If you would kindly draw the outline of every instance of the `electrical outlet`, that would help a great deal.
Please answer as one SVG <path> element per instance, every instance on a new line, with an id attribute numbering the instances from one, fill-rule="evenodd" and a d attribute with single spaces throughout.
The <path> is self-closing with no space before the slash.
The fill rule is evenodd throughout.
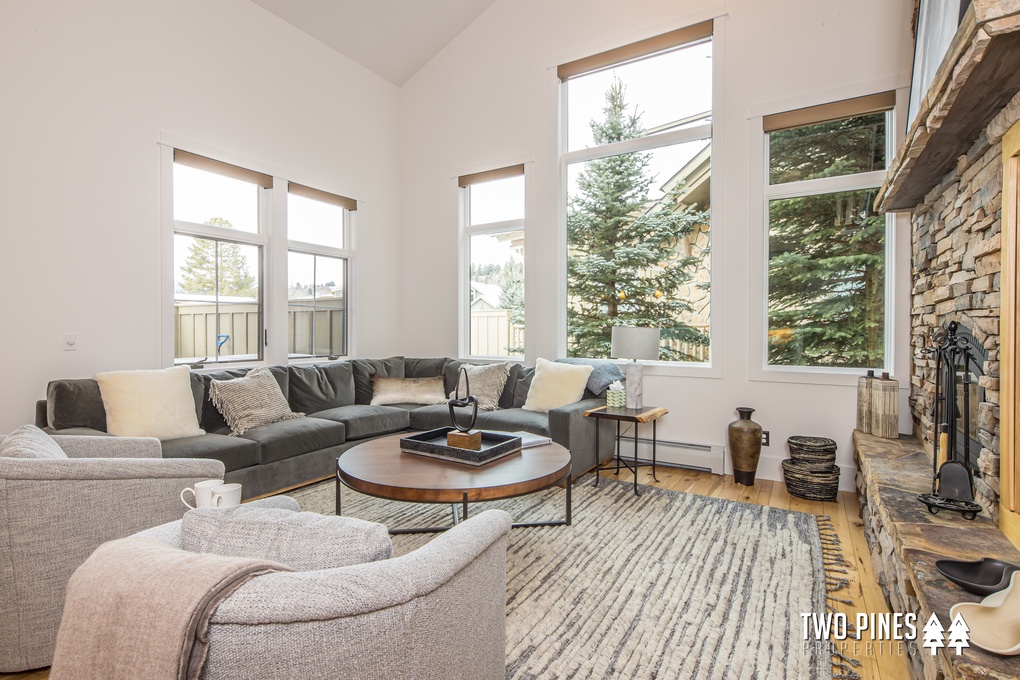
<path id="1" fill-rule="evenodd" d="M 770 431 L 762 431 L 762 446 L 770 446 Z"/>

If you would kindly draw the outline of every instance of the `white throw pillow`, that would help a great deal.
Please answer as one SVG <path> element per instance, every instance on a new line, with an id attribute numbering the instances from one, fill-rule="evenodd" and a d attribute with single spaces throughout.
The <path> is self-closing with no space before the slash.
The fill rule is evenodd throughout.
<path id="1" fill-rule="evenodd" d="M 579 401 L 583 396 L 586 384 L 593 367 L 589 365 L 575 365 L 558 363 L 539 358 L 536 363 L 536 369 L 523 410 L 544 412 Z"/>
<path id="2" fill-rule="evenodd" d="M 195 402 L 190 383 L 190 369 L 187 365 L 160 370 L 113 371 L 98 373 L 93 376 L 99 386 L 106 414 L 108 433 L 116 436 L 153 437 L 165 440 L 204 435 L 205 431 L 199 427 Z"/>

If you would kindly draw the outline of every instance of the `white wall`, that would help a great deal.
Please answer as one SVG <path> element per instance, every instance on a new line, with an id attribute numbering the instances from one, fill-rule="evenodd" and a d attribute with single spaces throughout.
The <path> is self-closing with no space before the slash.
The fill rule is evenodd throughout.
<path id="1" fill-rule="evenodd" d="M 402 293 L 392 253 L 397 246 L 397 88 L 246 0 L 116 0 L 18 2 L 3 0 L 0 4 L 0 299 L 0 358 L 5 364 L 0 400 L 0 433 L 32 420 L 34 400 L 44 397 L 47 381 L 61 377 L 87 377 L 99 370 L 160 367 L 160 185 L 158 141 L 161 133 L 170 133 L 292 172 L 300 179 L 365 201 L 357 238 L 355 346 L 376 355 L 400 352 L 397 314 L 367 314 L 368 309 L 391 309 Z M 62 352 L 62 333 L 77 332 L 79 350 Z"/>
<path id="2" fill-rule="evenodd" d="M 536 356 L 551 357 L 558 353 L 559 331 L 555 324 L 558 257 L 556 218 L 557 176 L 554 79 L 549 69 L 556 64 L 677 27 L 677 21 L 705 19 L 717 5 L 709 0 L 686 2 L 639 0 L 624 4 L 611 0 L 499 0 L 403 87 L 400 93 L 400 123 L 404 288 L 402 352 L 408 355 L 455 355 L 457 351 L 457 193 L 451 176 L 498 166 L 506 159 L 532 158 L 534 177 L 527 264 L 535 285 L 527 304 L 535 315 L 529 346 Z M 752 380 L 750 344 L 761 336 L 749 330 L 750 309 L 763 303 L 760 287 L 750 274 L 755 240 L 760 240 L 761 203 L 749 199 L 762 175 L 751 144 L 761 144 L 761 134 L 752 134 L 752 116 L 885 89 L 908 87 L 912 44 L 909 29 L 912 2 L 875 0 L 847 3 L 836 0 L 808 0 L 764 3 L 757 0 L 732 0 L 725 5 L 723 52 L 716 64 L 724 69 L 723 106 L 717 110 L 713 189 L 724 193 L 715 200 L 713 313 L 722 314 L 720 376 L 694 377 L 659 368 L 645 380 L 646 403 L 667 407 L 671 413 L 660 422 L 659 437 L 678 441 L 725 444 L 727 423 L 736 418 L 735 405 L 756 407 L 755 419 L 771 432 L 773 445 L 764 450 L 759 476 L 780 479 L 779 461 L 788 456 L 784 440 L 795 433 L 828 436 L 838 441 L 843 488 L 853 488 L 851 433 L 855 419 L 855 389 L 851 386 Z M 897 225 L 897 309 L 895 370 L 905 391 L 908 372 L 909 224 Z M 900 431 L 910 431 L 904 402 Z"/>

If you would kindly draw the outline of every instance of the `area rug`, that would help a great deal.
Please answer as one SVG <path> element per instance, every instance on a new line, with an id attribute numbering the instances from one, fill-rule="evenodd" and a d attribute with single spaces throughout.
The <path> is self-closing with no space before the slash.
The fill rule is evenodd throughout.
<path id="1" fill-rule="evenodd" d="M 513 529 L 509 538 L 507 572 L 507 678 L 675 678 L 709 680 L 833 679 L 833 661 L 839 677 L 856 677 L 854 671 L 832 656 L 828 644 L 804 641 L 802 613 L 826 613 L 828 591 L 842 584 L 826 575 L 825 566 L 839 567 L 835 534 L 819 526 L 814 515 L 646 487 L 637 498 L 630 484 L 603 479 L 595 489 L 590 474 L 574 483 L 573 526 Z M 450 524 L 452 506 L 412 504 L 375 499 L 343 488 L 343 514 L 385 523 L 391 528 Z M 472 504 L 471 515 L 490 507 L 503 508 L 517 521 L 558 520 L 564 511 L 564 490 L 557 489 L 499 502 Z M 334 515 L 334 482 L 325 482 L 288 493 L 306 510 Z M 396 554 L 405 554 L 430 540 L 430 535 L 398 535 L 393 537 Z"/>

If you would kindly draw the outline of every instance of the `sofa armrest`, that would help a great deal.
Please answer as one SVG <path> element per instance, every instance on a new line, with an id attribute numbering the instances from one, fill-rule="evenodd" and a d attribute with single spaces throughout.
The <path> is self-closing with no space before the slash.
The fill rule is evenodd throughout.
<path id="1" fill-rule="evenodd" d="M 137 458 L 156 459 L 161 458 L 162 454 L 160 440 L 152 437 L 130 437 L 63 435 L 56 434 L 51 436 L 70 458 Z"/>
<path id="2" fill-rule="evenodd" d="M 116 458 L 58 459 L 32 459 L 0 458 L 0 480 L 35 481 L 93 481 L 134 480 L 142 482 L 148 479 L 203 479 L 222 478 L 226 469 L 221 461 L 209 459 Z M 191 482 L 181 485 L 182 489 Z"/>
<path id="3" fill-rule="evenodd" d="M 351 617 L 399 606 L 435 591 L 473 564 L 476 559 L 492 547 L 500 553 L 500 573 L 486 576 L 498 580 L 501 602 L 505 595 L 505 558 L 506 542 L 512 523 L 510 516 L 502 510 L 487 510 L 451 528 L 417 550 L 400 557 L 331 569 L 303 572 L 276 572 L 257 577 L 240 588 L 219 606 L 212 619 L 213 623 L 249 625 L 314 621 Z"/>
<path id="4" fill-rule="evenodd" d="M 176 548 L 182 549 L 181 528 L 182 520 L 176 520 L 138 532 L 136 536 L 154 539 Z M 254 507 L 282 509 L 291 510 L 295 512 L 300 512 L 300 506 L 296 499 L 288 496 L 280 495 L 244 503 L 244 505 Z"/>
<path id="5" fill-rule="evenodd" d="M 597 426 L 599 429 L 599 444 L 598 461 L 605 461 L 611 457 L 615 446 L 615 428 L 612 422 L 585 417 L 585 412 L 605 405 L 605 399 L 587 399 L 561 407 L 552 409 L 548 412 L 550 437 L 570 451 L 572 463 L 571 475 L 575 478 L 586 471 L 593 469 L 596 463 L 595 448 Z"/>

